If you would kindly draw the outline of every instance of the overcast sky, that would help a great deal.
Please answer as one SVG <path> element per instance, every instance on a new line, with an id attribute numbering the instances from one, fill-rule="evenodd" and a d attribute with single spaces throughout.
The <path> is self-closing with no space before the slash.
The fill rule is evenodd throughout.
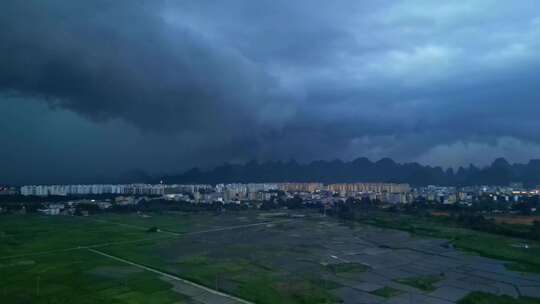
<path id="1" fill-rule="evenodd" d="M 387 156 L 398 160 L 445 166 L 484 165 L 501 156 L 520 163 L 540 156 L 540 6 L 537 0 L 413 1 L 260 1 L 168 1 L 100 0 L 86 1 L 40 0 L 32 1 L 1 0 L 0 8 L 0 183 L 73 182 L 99 176 L 115 176 L 137 167 L 153 174 L 176 172 L 195 166 L 209 167 L 227 161 L 295 159 L 299 161 L 340 158 L 348 160 L 364 155 L 374 160 Z"/>

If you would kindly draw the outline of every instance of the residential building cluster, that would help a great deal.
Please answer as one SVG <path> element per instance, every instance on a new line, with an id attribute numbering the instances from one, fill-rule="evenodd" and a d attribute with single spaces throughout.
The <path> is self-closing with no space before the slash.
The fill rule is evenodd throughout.
<path id="1" fill-rule="evenodd" d="M 420 187 L 412 189 L 412 193 L 415 199 L 424 199 L 424 200 L 447 204 L 461 203 L 468 204 L 481 200 L 488 200 L 496 202 L 509 202 L 507 203 L 518 202 L 529 197 L 540 194 L 540 186 L 531 189 L 527 189 L 520 183 L 513 183 L 508 186 L 472 186 L 462 187 L 436 186 L 432 185 L 425 187 Z"/>
<path id="2" fill-rule="evenodd" d="M 358 197 L 367 196 L 372 199 L 378 199 L 385 202 L 398 203 L 406 203 L 413 200 L 409 184 L 378 183 L 353 183 L 333 184 L 325 185 L 321 183 L 251 183 L 247 184 L 235 183 L 234 184 L 202 185 L 165 185 L 166 198 L 174 200 L 185 200 L 195 202 L 220 202 L 229 203 L 234 202 L 239 203 L 243 201 L 267 201 L 278 196 L 280 191 L 285 193 L 285 198 L 291 198 L 294 196 L 300 196 L 303 200 L 311 202 L 321 201 L 328 198 L 339 197 L 345 198 L 350 197 Z"/>
<path id="3" fill-rule="evenodd" d="M 409 203 L 415 201 L 428 201 L 446 204 L 461 203 L 469 203 L 487 199 L 500 202 L 517 202 L 526 197 L 540 194 L 540 189 L 525 189 L 522 184 L 514 183 L 508 186 L 473 186 L 465 187 L 433 186 L 411 188 L 408 184 L 388 183 L 343 183 L 327 184 L 311 182 L 307 183 L 237 183 L 212 185 L 206 184 L 124 184 L 120 185 L 108 184 L 80 185 L 28 185 L 20 188 L 20 194 L 26 196 L 57 196 L 110 194 L 121 196 L 126 200 L 133 196 L 151 196 L 176 201 L 184 201 L 196 203 L 210 203 L 214 202 L 231 203 L 238 203 L 248 201 L 269 201 L 276 197 L 289 198 L 300 196 L 303 200 L 313 202 L 325 202 L 337 200 L 344 200 L 350 197 L 358 199 L 367 198 L 385 203 L 398 204 Z M 0 189 L 0 193 L 16 193 L 18 189 L 5 187 Z"/>
<path id="4" fill-rule="evenodd" d="M 339 184 L 331 184 L 325 187 L 329 191 L 346 194 L 365 193 L 408 193 L 411 189 L 409 184 L 380 183 L 379 183 L 343 183 Z"/>
<path id="5" fill-rule="evenodd" d="M 51 196 L 88 195 L 114 194 L 123 195 L 164 195 L 164 186 L 160 184 L 155 185 L 151 184 L 122 184 L 118 185 L 112 184 L 94 184 L 92 185 L 28 185 L 20 187 L 20 194 L 26 196 Z"/>
<path id="6" fill-rule="evenodd" d="M 286 197 L 292 197 L 296 195 L 309 200 L 320 200 L 330 197 L 366 197 L 392 203 L 406 203 L 413 200 L 410 186 L 406 184 L 382 183 L 345 183 L 325 185 L 321 183 L 233 183 L 212 185 L 204 184 L 174 184 L 170 185 L 158 184 L 130 184 L 122 185 L 106 184 L 84 185 L 28 185 L 20 188 L 20 194 L 26 196 L 59 196 L 113 194 L 127 196 L 147 195 L 160 196 L 169 200 L 203 203 L 221 202 L 226 203 L 248 201 L 267 201 L 278 196 L 279 191 L 286 193 Z"/>
<path id="7" fill-rule="evenodd" d="M 8 186 L 4 186 L 0 185 L 0 195 L 16 195 L 18 193 L 18 189 L 16 187 Z"/>
<path id="8" fill-rule="evenodd" d="M 311 192 L 328 191 L 345 195 L 359 193 L 381 193 L 385 192 L 390 193 L 405 193 L 410 191 L 410 186 L 407 184 L 383 183 L 338 183 L 325 185 L 321 183 L 282 183 L 277 185 L 279 189 L 288 192 Z"/>
<path id="9" fill-rule="evenodd" d="M 278 184 L 272 183 L 249 183 L 247 184 L 237 183 L 231 184 L 218 184 L 214 186 L 210 185 L 165 185 L 165 198 L 173 200 L 178 200 L 195 202 L 199 203 L 204 202 L 208 203 L 215 202 L 222 202 L 227 203 L 234 202 L 238 203 L 242 201 L 262 201 L 269 200 L 277 194 L 275 193 L 279 188 Z"/>

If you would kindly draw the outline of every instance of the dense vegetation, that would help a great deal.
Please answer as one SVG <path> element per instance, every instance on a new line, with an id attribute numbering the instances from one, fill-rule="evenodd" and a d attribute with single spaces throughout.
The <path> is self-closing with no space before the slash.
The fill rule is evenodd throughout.
<path id="1" fill-rule="evenodd" d="M 380 203 L 366 199 L 361 200 L 349 198 L 343 203 L 335 205 L 332 209 L 327 211 L 328 214 L 333 215 L 346 220 L 362 220 L 383 215 L 382 218 L 385 218 L 384 214 L 392 214 L 399 218 L 403 218 L 407 217 L 435 221 L 440 224 L 469 229 L 499 235 L 540 241 L 540 222 L 536 221 L 531 225 L 514 225 L 497 223 L 492 219 L 486 218 L 484 215 L 493 210 L 489 207 L 485 207 L 484 201 L 474 202 L 471 207 L 457 204 L 448 205 L 423 202 L 416 202 L 409 204 L 399 206 L 395 205 L 385 209 L 381 208 Z M 528 212 L 519 212 L 520 209 L 529 210 L 533 206 L 538 206 L 538 197 L 532 197 L 531 201 L 525 201 L 511 205 L 507 203 L 503 205 L 506 210 L 513 210 L 520 214 L 528 215 Z M 436 216 L 436 211 L 442 211 L 443 216 Z"/>

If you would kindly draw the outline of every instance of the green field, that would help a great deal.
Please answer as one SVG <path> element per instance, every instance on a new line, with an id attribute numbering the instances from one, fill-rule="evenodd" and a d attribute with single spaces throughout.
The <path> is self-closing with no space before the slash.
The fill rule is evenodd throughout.
<path id="1" fill-rule="evenodd" d="M 168 233 L 148 233 L 148 228 L 154 226 L 167 230 L 178 232 L 188 232 L 219 227 L 231 224 L 210 213 L 193 215 L 177 213 L 173 214 L 142 216 L 135 214 L 118 215 L 110 214 L 88 217 L 51 216 L 33 215 L 0 215 L 0 286 L 1 303 L 182 303 L 188 300 L 186 296 L 171 290 L 172 285 L 160 279 L 158 275 L 140 269 L 96 254 L 87 250 L 85 246 L 106 247 L 112 244 L 146 244 L 151 240 L 165 240 L 179 236 Z M 238 224 L 249 223 L 253 216 L 246 214 L 246 219 L 230 219 Z"/>
<path id="2" fill-rule="evenodd" d="M 112 242 L 121 242 L 131 240 L 147 238 L 164 237 L 146 233 L 145 229 L 136 229 L 119 225 L 113 223 L 99 222 L 93 218 L 79 217 L 59 216 L 54 218 L 40 215 L 27 215 L 23 216 L 15 215 L 1 215 L 0 220 L 0 256 L 18 255 L 51 250 L 67 249 L 80 246 L 87 246 Z"/>
<path id="3" fill-rule="evenodd" d="M 188 298 L 171 290 L 172 285 L 159 279 L 156 275 L 122 263 L 102 257 L 84 250 L 77 250 L 68 252 L 15 259 L 4 259 L 0 261 L 0 271 L 1 295 L 2 303 L 177 303 L 181 303 Z"/>
<path id="4" fill-rule="evenodd" d="M 346 263 L 331 264 L 326 267 L 335 275 L 339 277 L 346 278 L 353 278 L 359 273 L 366 272 L 369 268 L 369 267 L 359 263 L 344 262 Z"/>
<path id="5" fill-rule="evenodd" d="M 6 215 L 0 217 L 0 284 L 3 303 L 181 303 L 189 301 L 188 297 L 172 290 L 172 284 L 164 281 L 156 274 L 108 258 L 89 251 L 86 246 L 144 265 L 178 275 L 191 281 L 262 303 L 332 303 L 338 300 L 328 291 L 341 285 L 316 275 L 307 274 L 293 275 L 254 261 L 241 254 L 253 249 L 247 244 L 231 245 L 217 248 L 223 257 L 212 256 L 205 247 L 216 248 L 203 243 L 200 247 L 190 245 L 205 238 L 198 233 L 224 228 L 269 221 L 255 213 L 249 211 L 223 215 L 211 213 L 173 213 L 141 215 L 135 214 L 107 214 L 85 217 L 26 215 Z M 163 253 L 171 249 L 180 252 L 185 250 L 175 247 L 182 241 L 192 253 L 177 257 L 172 264 Z M 339 273 L 353 273 L 359 270 L 357 265 L 336 266 Z M 161 233 L 148 233 L 150 227 L 157 227 Z M 278 223 L 273 226 L 277 230 L 289 228 Z M 320 271 L 331 273 L 330 269 L 315 265 Z M 260 253 L 278 256 L 285 251 Z M 230 234 L 237 235 L 242 234 L 241 230 Z M 280 217 L 271 219 L 280 222 Z"/>
<path id="6" fill-rule="evenodd" d="M 438 282 L 442 279 L 442 276 L 421 276 L 417 277 L 414 277 L 399 279 L 396 280 L 396 282 L 407 285 L 426 291 L 431 291 L 435 290 L 435 288 L 434 284 Z"/>
<path id="7" fill-rule="evenodd" d="M 259 303 L 335 303 L 339 300 L 331 294 L 330 290 L 341 286 L 331 280 L 325 280 L 321 274 L 334 274 L 345 276 L 366 270 L 363 265 L 351 264 L 339 264 L 334 267 L 326 267 L 310 262 L 315 272 L 303 271 L 292 273 L 266 261 L 290 257 L 292 261 L 302 256 L 303 251 L 293 252 L 276 248 L 267 251 L 264 245 L 259 248 L 254 245 L 226 240 L 217 233 L 203 238 L 197 236 L 168 240 L 116 245 L 102 249 L 111 255 L 121 255 L 133 261 L 179 275 L 194 282 L 244 298 Z M 232 232 L 236 235 L 249 232 Z"/>
<path id="8" fill-rule="evenodd" d="M 149 228 L 152 227 L 158 227 L 160 230 L 178 233 L 186 233 L 224 227 L 231 227 L 237 225 L 248 224 L 261 221 L 268 220 L 259 216 L 258 212 L 252 211 L 244 211 L 237 214 L 234 213 L 222 215 L 210 212 L 187 213 L 185 212 L 170 212 L 141 215 L 133 213 L 127 214 L 105 214 L 99 215 L 98 220 L 105 223 L 118 224 L 126 228 L 130 228 L 135 229 L 143 227 Z"/>
<path id="9" fill-rule="evenodd" d="M 514 298 L 507 296 L 497 296 L 492 294 L 480 292 L 473 292 L 468 295 L 464 298 L 459 301 L 458 304 L 540 304 L 540 299 L 535 299 L 522 297 L 518 298 Z"/>
<path id="10" fill-rule="evenodd" d="M 403 293 L 403 291 L 390 287 L 386 286 L 385 287 L 378 289 L 372 292 L 371 293 L 375 295 L 380 296 L 384 298 L 390 298 L 398 295 Z"/>
<path id="11" fill-rule="evenodd" d="M 532 266 L 540 264 L 537 243 L 528 241 L 529 249 L 511 246 L 525 241 L 454 227 L 443 222 L 420 218 L 382 214 L 353 224 L 322 217 L 314 212 L 299 220 L 261 215 L 253 210 L 220 214 L 208 212 L 193 213 L 133 214 L 105 214 L 86 217 L 23 215 L 0 215 L 0 295 L 3 303 L 191 303 L 194 299 L 182 294 L 178 281 L 166 281 L 157 274 L 144 270 L 145 266 L 257 303 L 339 303 L 342 295 L 340 291 L 363 281 L 362 276 L 370 273 L 375 266 L 352 261 L 344 253 L 365 250 L 389 250 L 356 243 L 354 239 L 375 234 L 384 238 L 403 234 L 394 230 L 383 230 L 366 224 L 409 231 L 415 235 L 450 239 L 455 246 L 461 249 L 514 262 L 508 267 L 521 267 L 528 272 Z M 426 293 L 435 290 L 434 284 L 445 277 L 437 275 L 418 277 L 402 277 L 393 281 L 412 286 Z M 513 302 L 504 297 L 491 298 L 488 294 L 472 293 L 463 303 L 537 303 L 530 299 L 523 298 Z M 401 296 L 405 292 L 386 286 L 389 282 L 380 283 L 383 287 L 370 293 L 383 299 Z M 117 257 L 138 264 L 137 267 L 113 259 Z M 160 232 L 149 232 L 150 227 L 156 227 Z M 400 255 L 398 249 L 391 254 Z"/>

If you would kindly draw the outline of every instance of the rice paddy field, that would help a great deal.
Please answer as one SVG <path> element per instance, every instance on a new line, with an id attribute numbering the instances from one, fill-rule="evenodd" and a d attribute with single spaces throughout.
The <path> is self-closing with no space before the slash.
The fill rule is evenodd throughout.
<path id="1" fill-rule="evenodd" d="M 529 251 L 512 245 L 522 241 L 461 230 L 458 240 L 441 235 L 423 235 L 362 223 L 347 223 L 315 213 L 261 213 L 252 210 L 220 213 L 103 214 L 86 217 L 24 215 L 0 215 L 0 303 L 540 303 L 540 275 L 528 271 L 522 260 L 538 254 L 538 244 L 529 241 Z M 491 256 L 488 249 L 498 245 L 505 255 Z M 459 250 L 459 244 L 466 248 L 474 242 L 476 250 Z"/>

